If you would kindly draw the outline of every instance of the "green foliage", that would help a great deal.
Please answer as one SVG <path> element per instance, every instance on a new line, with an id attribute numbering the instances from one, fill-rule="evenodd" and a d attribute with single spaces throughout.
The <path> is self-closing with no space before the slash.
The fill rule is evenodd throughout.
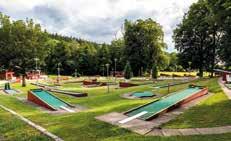
<path id="1" fill-rule="evenodd" d="M 119 71 L 123 70 L 125 65 L 126 61 L 124 57 L 124 49 L 125 47 L 124 40 L 122 37 L 121 39 L 117 39 L 112 41 L 111 44 L 110 48 L 109 46 L 110 60 L 111 64 L 112 62 L 111 66 L 114 66 L 115 64 L 115 58 L 116 60 L 116 70 Z"/>
<path id="2" fill-rule="evenodd" d="M 158 69 L 156 65 L 157 64 L 153 64 L 152 69 L 152 79 L 157 79 L 158 75 Z"/>
<path id="3" fill-rule="evenodd" d="M 144 71 L 152 69 L 151 68 L 153 63 L 158 63 L 160 59 L 160 55 L 161 55 L 165 46 L 163 39 L 164 34 L 162 30 L 162 27 L 156 22 L 151 19 L 146 19 L 148 20 L 138 20 L 134 22 L 129 21 L 125 20 L 125 33 L 124 37 L 125 45 L 124 54 L 125 60 L 128 60 L 131 64 L 133 72 L 135 76 L 140 75 L 142 70 Z"/>
<path id="4" fill-rule="evenodd" d="M 127 62 L 124 69 L 124 78 L 126 79 L 130 79 L 131 78 L 133 74 L 132 73 L 132 69 L 130 64 L 128 60 Z"/>
<path id="5" fill-rule="evenodd" d="M 204 70 L 212 72 L 220 60 L 224 61 L 227 67 L 231 65 L 230 48 L 231 27 L 230 26 L 231 22 L 230 15 L 231 11 L 230 7 L 231 3 L 229 0 L 216 0 L 218 1 L 210 0 L 200 0 L 191 6 L 189 11 L 184 17 L 182 23 L 178 25 L 174 32 L 174 38 L 176 49 L 180 52 L 179 55 L 180 64 L 185 68 L 189 68 L 188 62 L 190 61 L 192 62 L 191 69 L 199 69 L 199 75 L 202 76 Z"/>
<path id="6" fill-rule="evenodd" d="M 81 75 L 86 75 L 105 74 L 105 64 L 110 64 L 110 72 L 116 68 L 117 71 L 123 71 L 126 61 L 130 61 L 133 70 L 136 75 L 151 69 L 152 65 L 155 61 L 159 66 L 164 68 L 167 61 L 166 57 L 164 56 L 163 49 L 165 45 L 163 42 L 163 32 L 161 26 L 151 19 L 143 20 L 139 20 L 133 23 L 125 20 L 125 34 L 124 38 L 113 40 L 110 45 L 108 44 L 100 44 L 71 37 L 63 36 L 56 34 L 50 34 L 45 31 L 42 31 L 39 24 L 34 24 L 32 20 L 28 20 L 25 22 L 21 20 L 15 21 L 11 21 L 9 17 L 2 14 L 0 16 L 0 22 L 2 26 L 0 28 L 0 60 L 1 62 L 0 67 L 3 69 L 11 69 L 24 76 L 27 71 L 35 69 L 35 58 L 39 58 L 38 65 L 39 69 L 48 73 L 49 74 L 57 74 L 57 65 L 60 64 L 60 70 L 62 75 L 70 75 L 74 73 L 76 68 Z"/>
<path id="7" fill-rule="evenodd" d="M 213 18 L 216 22 L 217 24 L 217 28 L 219 28 L 221 33 L 219 37 L 220 39 L 220 43 L 219 41 L 220 46 L 219 51 L 219 56 L 222 61 L 224 61 L 226 68 L 230 67 L 231 65 L 231 56 L 230 54 L 231 50 L 230 45 L 231 47 L 231 17 L 230 19 L 231 13 L 231 1 L 229 0 L 215 0 L 217 1 L 212 0 L 208 0 L 208 3 L 212 13 L 213 13 Z"/>
<path id="8" fill-rule="evenodd" d="M 47 55 L 47 51 L 45 47 L 45 44 L 47 40 L 47 34 L 41 30 L 41 28 L 39 24 L 34 24 L 33 20 L 28 20 L 28 18 L 25 22 L 21 20 L 16 21 L 12 21 L 6 16 L 0 13 L 0 40 L 1 44 L 0 45 L 0 59 L 1 65 L 8 69 L 14 70 L 17 74 L 22 74 L 24 79 L 23 84 L 24 87 L 25 83 L 25 73 L 30 70 L 35 69 L 35 58 L 39 58 L 39 64 L 44 64 L 44 61 Z"/>

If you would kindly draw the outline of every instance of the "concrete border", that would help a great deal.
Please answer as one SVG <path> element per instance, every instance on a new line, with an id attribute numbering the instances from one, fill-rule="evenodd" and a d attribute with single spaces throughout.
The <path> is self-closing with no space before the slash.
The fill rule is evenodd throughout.
<path id="1" fill-rule="evenodd" d="M 231 90 L 229 89 L 225 86 L 223 80 L 222 82 L 222 78 L 219 78 L 218 81 L 219 84 L 222 89 L 227 96 L 229 100 L 230 99 L 231 101 Z"/>

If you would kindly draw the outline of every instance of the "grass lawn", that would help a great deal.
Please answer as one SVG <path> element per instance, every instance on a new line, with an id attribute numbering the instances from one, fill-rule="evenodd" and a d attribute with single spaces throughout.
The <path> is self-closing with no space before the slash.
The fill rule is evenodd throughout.
<path id="1" fill-rule="evenodd" d="M 99 121 L 94 118 L 96 116 L 115 111 L 119 112 L 123 112 L 132 108 L 153 100 L 154 99 L 134 100 L 124 99 L 120 97 L 121 94 L 133 91 L 153 90 L 153 85 L 144 85 L 135 87 L 119 89 L 111 88 L 110 94 L 106 92 L 106 87 L 90 88 L 81 88 L 76 85 L 76 90 L 81 90 L 87 92 L 90 96 L 83 98 L 75 98 L 63 95 L 56 94 L 56 95 L 72 104 L 77 104 L 88 107 L 88 110 L 78 113 L 74 113 L 59 115 L 54 115 L 48 114 L 35 107 L 34 107 L 19 100 L 15 97 L 26 97 L 26 91 L 35 86 L 28 85 L 27 88 L 23 88 L 23 94 L 11 96 L 0 95 L 0 103 L 14 110 L 42 126 L 46 128 L 53 133 L 68 141 L 93 141 L 97 140 L 112 141 L 119 141 L 123 140 L 130 141 L 138 140 L 153 141 L 192 141 L 210 141 L 214 140 L 225 141 L 230 141 L 231 137 L 231 133 L 229 134 L 218 135 L 198 136 L 176 137 L 145 137 L 121 128 Z M 185 118 L 180 117 L 164 126 L 168 127 L 195 127 L 216 126 L 220 125 L 231 124 L 231 119 L 230 121 L 231 114 L 228 110 L 230 111 L 231 105 L 227 104 L 227 99 L 221 91 L 217 83 L 216 84 L 217 79 L 205 79 L 203 80 L 195 81 L 196 84 L 207 85 L 212 92 L 216 92 L 216 94 L 208 100 L 195 108 L 191 109 L 182 116 Z M 187 84 L 172 86 L 169 91 L 173 92 L 187 87 Z M 156 90 L 156 92 L 163 94 L 167 94 L 167 88 L 166 88 Z M 73 84 L 66 84 L 63 88 L 71 88 Z M 19 83 L 12 86 L 15 88 L 21 89 Z M 183 124 L 182 120 L 188 121 L 187 124 Z M 21 133 L 15 132 L 16 136 L 20 136 Z M 196 119 L 201 119 L 200 124 Z M 197 107 L 198 111 L 194 110 Z M 194 116 L 187 116 L 185 115 L 193 115 Z M 219 115 L 223 112 L 222 116 Z M 207 120 L 208 116 L 210 121 Z M 217 111 L 213 108 L 217 108 Z M 217 118 L 220 116 L 221 119 Z"/>
<path id="2" fill-rule="evenodd" d="M 20 139 L 22 141 L 29 141 L 27 140 L 34 141 L 43 141 L 52 140 L 31 127 L 26 124 L 22 121 L 18 119 L 14 116 L 8 112 L 4 111 L 5 110 L 0 109 L 0 141 L 2 137 L 4 140 L 15 141 Z"/>

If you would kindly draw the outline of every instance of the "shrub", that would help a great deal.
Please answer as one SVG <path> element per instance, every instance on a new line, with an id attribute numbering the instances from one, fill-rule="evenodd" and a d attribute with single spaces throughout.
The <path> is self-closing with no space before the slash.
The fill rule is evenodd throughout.
<path id="1" fill-rule="evenodd" d="M 130 79 L 131 78 L 133 74 L 132 75 L 132 70 L 129 62 L 127 62 L 124 70 L 124 78 L 126 79 Z"/>
<path id="2" fill-rule="evenodd" d="M 154 64 L 153 63 L 152 70 L 152 79 L 157 79 L 158 75 L 158 69 L 156 65 Z"/>

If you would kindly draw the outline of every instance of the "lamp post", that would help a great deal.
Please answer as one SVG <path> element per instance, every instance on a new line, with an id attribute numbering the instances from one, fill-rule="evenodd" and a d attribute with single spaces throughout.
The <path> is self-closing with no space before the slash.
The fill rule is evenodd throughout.
<path id="1" fill-rule="evenodd" d="M 57 81 L 58 85 L 60 81 L 60 65 L 62 64 L 58 63 L 57 66 Z"/>
<path id="2" fill-rule="evenodd" d="M 188 62 L 189 66 L 189 75 L 191 75 L 191 66 L 192 62 Z"/>
<path id="3" fill-rule="evenodd" d="M 109 94 L 109 77 L 108 79 L 109 75 L 109 64 L 108 63 L 106 64 L 107 70 L 107 91 Z"/>
<path id="4" fill-rule="evenodd" d="M 100 66 L 103 68 L 103 78 L 105 75 L 105 69 L 104 71 L 105 67 L 104 65 Z"/>
<path id="5" fill-rule="evenodd" d="M 77 76 L 77 69 L 75 69 L 75 79 Z"/>
<path id="6" fill-rule="evenodd" d="M 116 66 L 117 58 L 114 59 L 115 63 L 114 73 L 115 77 L 115 84 L 116 82 Z"/>
<path id="7" fill-rule="evenodd" d="M 39 58 L 35 57 L 37 58 L 34 58 L 36 64 L 35 68 L 36 66 L 35 71 L 37 73 L 39 73 L 38 67 L 38 63 L 37 63 L 39 60 Z M 40 77 L 36 74 L 37 75 L 36 78 L 36 82 L 38 85 L 38 77 Z"/>

